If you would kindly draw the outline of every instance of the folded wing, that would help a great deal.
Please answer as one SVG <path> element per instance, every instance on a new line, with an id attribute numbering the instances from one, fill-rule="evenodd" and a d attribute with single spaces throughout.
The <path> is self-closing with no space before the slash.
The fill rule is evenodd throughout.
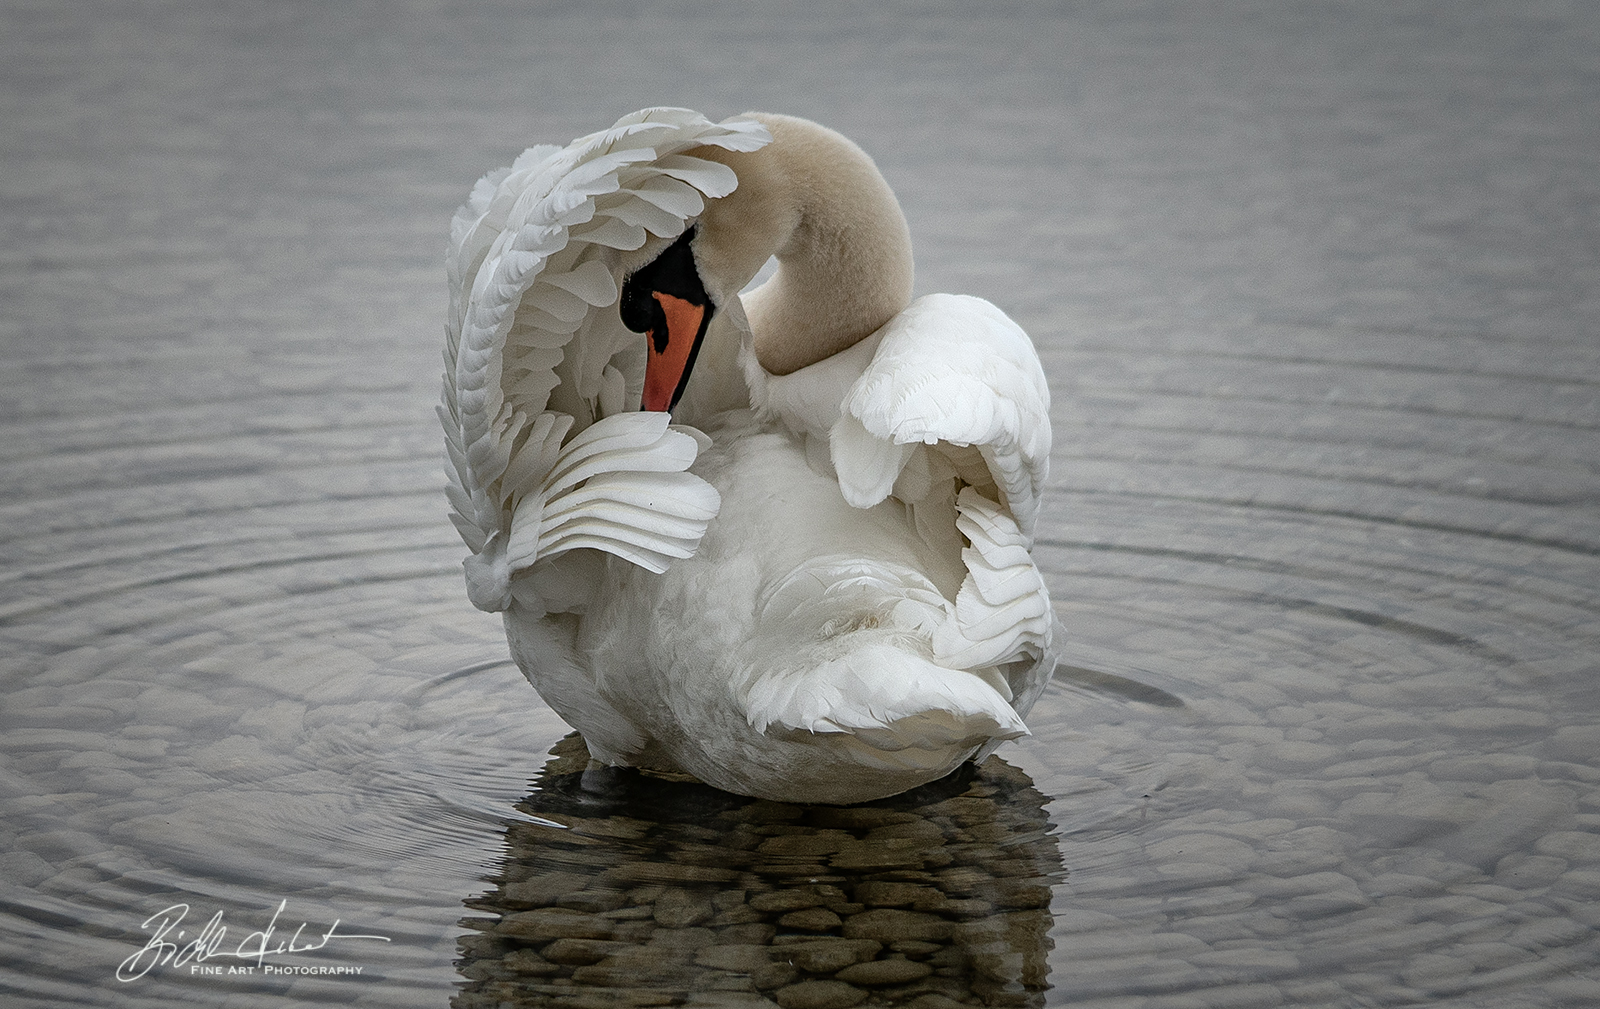
<path id="1" fill-rule="evenodd" d="M 969 483 L 974 482 L 963 449 L 975 449 L 1000 497 L 1031 544 L 1051 443 L 1048 387 L 1034 347 L 1020 327 L 990 302 L 970 296 L 938 294 L 920 298 L 887 325 L 872 361 L 846 394 L 841 416 L 830 433 L 831 452 L 845 498 L 857 507 L 869 507 L 891 494 L 918 445 L 938 447 Z"/>
<path id="2" fill-rule="evenodd" d="M 1047 592 L 1030 554 L 1050 452 L 1049 391 L 1034 346 L 1019 326 L 989 302 L 969 296 L 933 295 L 918 300 L 884 327 L 870 363 L 850 387 L 830 434 L 830 454 L 845 499 L 858 508 L 872 507 L 892 494 L 913 506 L 943 500 L 954 512 L 966 574 L 950 618 L 932 637 L 937 662 L 960 670 L 1034 664 L 1049 649 L 1053 625 Z M 1029 693 L 1036 684 L 1017 681 L 1018 694 Z"/>

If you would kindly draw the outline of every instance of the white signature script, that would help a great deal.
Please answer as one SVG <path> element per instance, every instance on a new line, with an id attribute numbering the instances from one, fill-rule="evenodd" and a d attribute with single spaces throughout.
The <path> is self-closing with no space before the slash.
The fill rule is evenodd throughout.
<path id="1" fill-rule="evenodd" d="M 222 924 L 224 911 L 218 910 L 192 939 L 180 946 L 179 942 L 189 930 L 181 929 L 172 935 L 191 910 L 187 903 L 176 903 L 150 916 L 139 926 L 151 933 L 145 946 L 117 965 L 116 980 L 127 982 L 141 978 L 157 966 L 179 966 L 218 957 L 230 957 L 253 961 L 260 967 L 268 956 L 322 949 L 335 939 L 359 939 L 391 941 L 387 936 L 338 932 L 339 918 L 320 935 L 312 934 L 303 945 L 301 939 L 309 924 L 302 922 L 287 939 L 279 937 L 274 945 L 274 936 L 278 931 L 278 920 L 288 903 L 282 899 L 266 928 L 249 934 L 231 950 L 223 949 L 227 928 Z"/>

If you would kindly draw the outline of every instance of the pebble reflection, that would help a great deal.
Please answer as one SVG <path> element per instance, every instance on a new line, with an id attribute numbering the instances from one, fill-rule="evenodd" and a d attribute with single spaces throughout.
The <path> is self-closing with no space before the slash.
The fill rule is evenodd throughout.
<path id="1" fill-rule="evenodd" d="M 0 305 L 0 1003 L 4 1009 L 353 1006 L 722 1004 L 1021 1002 L 1086 1009 L 1589 1009 L 1600 1004 L 1600 122 L 1600 3 L 1145 3 L 867 4 L 617 3 L 37 3 L 0 11 Z M 533 777 L 567 729 L 507 661 L 504 629 L 465 600 L 459 538 L 445 519 L 437 419 L 445 228 L 472 181 L 536 140 L 565 140 L 650 101 L 806 114 L 862 141 L 907 204 L 922 289 L 981 293 L 1018 319 L 1038 343 L 1052 388 L 1056 446 L 1038 554 L 1063 626 L 1063 667 L 1028 719 L 1034 735 L 1000 752 L 1050 803 L 996 762 L 954 790 L 870 807 L 941 825 L 944 866 L 847 868 L 845 851 L 880 850 L 871 827 L 752 817 L 761 807 L 655 779 L 582 777 L 581 754 Z M 287 900 L 282 922 L 389 936 L 281 958 L 284 966 L 361 969 L 360 975 L 204 976 L 166 965 L 124 984 L 114 971 L 147 942 L 146 918 L 183 901 L 197 923 L 223 912 L 235 944 Z M 801 945 L 853 943 L 844 928 L 888 913 L 932 916 L 945 938 L 882 937 L 869 960 L 810 971 Z M 1000 879 L 1054 880 L 1052 949 L 1024 906 L 999 906 Z M 996 903 L 994 916 L 866 900 L 867 886 L 929 886 L 946 900 Z M 1022 876 L 989 857 L 977 891 L 944 890 L 972 844 L 1026 854 Z M 540 938 L 492 929 L 562 915 L 594 915 L 611 933 Z M 760 850 L 830 830 L 849 845 L 814 856 Z M 726 871 L 727 882 L 623 876 L 640 865 Z M 605 977 L 608 959 L 631 949 L 664 977 Z M 925 978 L 877 984 L 840 972 L 887 963 Z M 992 803 L 975 824 L 932 807 Z M 761 910 L 777 893 L 819 903 Z"/>
<path id="2" fill-rule="evenodd" d="M 592 765 L 579 736 L 564 738 L 518 810 L 534 819 L 510 824 L 494 890 L 469 901 L 458 969 L 468 983 L 453 1001 L 454 1007 L 667 1005 L 836 1009 L 865 1004 L 932 1009 L 954 1005 L 1043 1006 L 1047 990 L 1051 887 L 1067 875 L 1042 795 L 1027 775 L 998 757 L 896 798 L 849 807 L 791 805 L 731 795 L 696 783 Z"/>

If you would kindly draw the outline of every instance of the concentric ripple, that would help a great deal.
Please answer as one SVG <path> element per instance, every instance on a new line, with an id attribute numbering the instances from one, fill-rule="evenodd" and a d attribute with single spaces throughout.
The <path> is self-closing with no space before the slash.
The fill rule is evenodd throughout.
<path id="1" fill-rule="evenodd" d="M 873 7 L 832 3 L 700 10 L 689 5 L 331 5 L 10 4 L 0 20 L 0 681 L 0 990 L 8 1007 L 230 1005 L 842 1006 L 1065 1005 L 1118 1009 L 1320 1006 L 1583 1007 L 1600 1003 L 1600 350 L 1596 13 L 1582 5 L 1230 3 Z M 499 622 L 469 607 L 445 510 L 436 423 L 444 226 L 474 178 L 534 141 L 561 141 L 661 100 L 696 105 L 717 118 L 752 106 L 813 116 L 863 143 L 903 198 L 918 251 L 919 290 L 981 293 L 1033 333 L 1052 385 L 1056 450 L 1037 552 L 1065 632 L 1065 657 L 1021 741 L 984 766 L 902 798 L 844 809 L 753 803 L 687 783 L 594 768 L 509 661 Z"/>

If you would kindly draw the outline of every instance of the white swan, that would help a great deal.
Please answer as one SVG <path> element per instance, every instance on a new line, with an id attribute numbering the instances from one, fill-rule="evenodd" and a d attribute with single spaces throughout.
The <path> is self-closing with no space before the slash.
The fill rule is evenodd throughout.
<path id="1" fill-rule="evenodd" d="M 1052 614 L 1043 580 L 1028 554 L 1050 447 L 1049 391 L 1029 338 L 995 306 L 976 298 L 934 294 L 911 303 L 910 235 L 895 198 L 869 158 L 843 136 L 802 119 L 751 113 L 717 125 L 684 109 L 646 109 L 565 148 L 537 147 L 479 182 L 452 225 L 444 405 L 453 519 L 472 553 L 464 564 L 471 601 L 503 615 L 513 656 L 543 698 L 584 736 L 593 756 L 609 763 L 687 772 L 728 791 L 788 801 L 847 803 L 882 797 L 925 783 L 1027 731 L 1022 720 L 1052 671 Z M 738 293 L 774 254 L 777 274 L 742 300 Z"/>

